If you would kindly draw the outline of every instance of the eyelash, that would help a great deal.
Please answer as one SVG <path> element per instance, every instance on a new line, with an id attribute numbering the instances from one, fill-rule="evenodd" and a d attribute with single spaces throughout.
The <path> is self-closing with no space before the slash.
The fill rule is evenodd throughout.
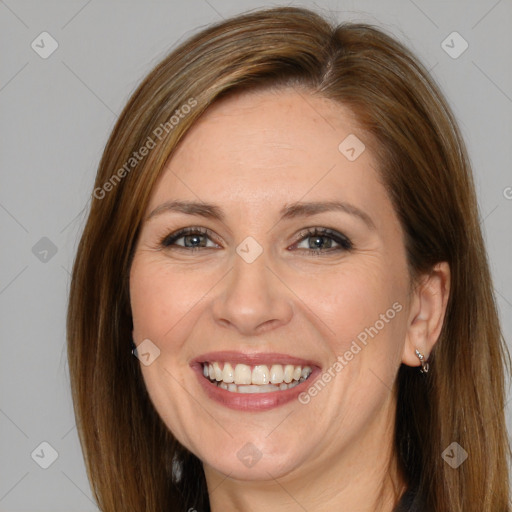
<path id="1" fill-rule="evenodd" d="M 316 236 L 321 237 L 330 238 L 336 242 L 340 247 L 335 248 L 315 250 L 313 249 L 297 249 L 303 251 L 312 255 L 323 255 L 329 253 L 344 251 L 350 251 L 354 248 L 352 242 L 344 235 L 335 231 L 325 228 L 308 228 L 300 233 L 294 245 L 301 242 L 305 239 Z M 209 229 L 197 227 L 189 227 L 167 235 L 160 240 L 160 244 L 161 248 L 168 249 L 178 240 L 186 236 L 195 235 L 206 235 L 211 239 L 212 235 Z M 190 252 L 194 252 L 201 249 L 211 249 L 211 247 L 194 247 L 188 248 L 181 246 L 175 246 L 180 250 L 184 250 Z"/>

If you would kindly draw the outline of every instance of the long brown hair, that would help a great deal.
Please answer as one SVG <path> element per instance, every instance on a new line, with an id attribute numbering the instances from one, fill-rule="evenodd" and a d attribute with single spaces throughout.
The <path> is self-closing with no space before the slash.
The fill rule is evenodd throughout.
<path id="1" fill-rule="evenodd" d="M 96 500 L 103 511 L 210 510 L 202 462 L 175 440 L 153 407 L 144 385 L 139 362 L 130 352 L 132 321 L 129 297 L 129 269 L 143 214 L 156 180 L 180 140 L 209 105 L 228 93 L 260 87 L 291 87 L 334 100 L 350 108 L 373 142 L 372 150 L 379 160 L 381 175 L 403 228 L 412 278 L 429 272 L 437 262 L 448 261 L 451 271 L 451 290 L 442 333 L 430 357 L 431 369 L 426 379 L 416 369 L 401 365 L 397 379 L 396 449 L 403 472 L 431 512 L 509 512 L 508 467 L 510 452 L 504 414 L 504 373 L 510 362 L 499 324 L 468 156 L 454 117 L 428 72 L 405 47 L 379 29 L 365 24 L 344 23 L 336 27 L 309 9 L 275 8 L 241 15 L 211 26 L 186 41 L 155 67 L 130 98 L 107 143 L 98 170 L 90 211 L 73 268 L 67 323 L 68 360 L 77 426 L 88 474 Z M 454 441 L 467 451 L 468 459 L 456 469 L 447 464 L 441 454 Z"/>

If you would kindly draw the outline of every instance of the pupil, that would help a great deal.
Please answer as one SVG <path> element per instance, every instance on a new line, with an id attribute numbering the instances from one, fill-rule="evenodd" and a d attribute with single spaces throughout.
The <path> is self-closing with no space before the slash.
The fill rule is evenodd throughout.
<path id="1" fill-rule="evenodd" d="M 185 246 L 189 247 L 193 247 L 202 246 L 204 245 L 200 243 L 200 236 L 198 235 L 187 235 L 185 238 Z M 190 244 L 190 240 L 193 240 L 192 244 L 191 242 Z"/>
<path id="2" fill-rule="evenodd" d="M 313 247 L 319 248 L 323 248 L 324 245 L 329 245 L 327 244 L 322 243 L 322 240 L 325 238 L 321 236 L 318 236 L 314 238 L 314 243 Z"/>

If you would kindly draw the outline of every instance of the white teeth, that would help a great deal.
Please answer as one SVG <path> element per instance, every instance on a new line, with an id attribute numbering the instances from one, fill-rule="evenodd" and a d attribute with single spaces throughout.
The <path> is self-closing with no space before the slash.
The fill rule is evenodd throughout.
<path id="1" fill-rule="evenodd" d="M 248 365 L 242 364 L 237 364 L 235 368 L 234 375 L 234 383 L 238 385 L 243 384 L 241 385 L 246 385 L 251 384 L 252 380 L 252 373 L 251 369 Z"/>
<path id="2" fill-rule="evenodd" d="M 252 372 L 252 384 L 259 385 L 265 385 L 269 383 L 269 368 L 265 365 L 256 365 Z"/>
<path id="3" fill-rule="evenodd" d="M 286 365 L 284 368 L 284 376 L 283 378 L 285 383 L 289 383 L 293 380 L 294 366 L 292 365 Z"/>
<path id="4" fill-rule="evenodd" d="M 220 381 L 224 380 L 223 379 L 223 372 L 220 368 L 218 363 L 214 361 L 213 365 L 215 380 Z"/>
<path id="5" fill-rule="evenodd" d="M 226 383 L 233 383 L 234 381 L 234 372 L 233 368 L 230 363 L 225 363 L 224 365 L 223 372 L 223 376 L 222 380 Z"/>
<path id="6" fill-rule="evenodd" d="M 231 392 L 235 392 L 244 394 L 265 393 L 289 389 L 299 384 L 299 382 L 295 381 L 290 384 L 282 383 L 279 385 L 268 384 L 266 385 L 244 385 L 226 384 L 221 382 L 216 385 Z"/>
<path id="7" fill-rule="evenodd" d="M 255 393 L 270 392 L 289 389 L 306 380 L 312 374 L 312 369 L 308 366 L 300 366 L 275 364 L 270 366 L 266 365 L 256 365 L 253 367 L 243 364 L 239 364 L 233 365 L 227 362 L 214 362 L 210 363 L 203 363 L 203 375 L 215 384 L 224 389 L 231 392 L 246 393 Z"/>
<path id="8" fill-rule="evenodd" d="M 273 384 L 279 384 L 283 382 L 284 373 L 282 365 L 272 365 L 271 369 L 270 370 L 270 382 Z"/>
<path id="9" fill-rule="evenodd" d="M 238 386 L 238 392 L 241 393 L 263 393 L 277 391 L 280 389 L 278 387 L 271 384 L 266 384 L 268 385 L 256 385 Z"/>
<path id="10" fill-rule="evenodd" d="M 242 386 L 238 386 L 238 392 L 241 393 L 255 393 L 259 392 L 259 390 L 260 386 L 254 385 L 240 385 Z"/>

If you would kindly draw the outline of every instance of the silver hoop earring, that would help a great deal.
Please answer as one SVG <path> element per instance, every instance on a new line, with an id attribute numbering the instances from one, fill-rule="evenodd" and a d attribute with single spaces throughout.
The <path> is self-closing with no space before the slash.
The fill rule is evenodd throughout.
<path id="1" fill-rule="evenodd" d="M 136 346 L 132 338 L 131 343 L 131 354 L 135 356 L 137 356 L 136 347 Z"/>
<path id="2" fill-rule="evenodd" d="M 420 372 L 423 373 L 428 373 L 429 369 L 429 364 L 425 359 L 423 355 L 416 349 L 415 352 L 421 363 L 421 367 Z"/>

